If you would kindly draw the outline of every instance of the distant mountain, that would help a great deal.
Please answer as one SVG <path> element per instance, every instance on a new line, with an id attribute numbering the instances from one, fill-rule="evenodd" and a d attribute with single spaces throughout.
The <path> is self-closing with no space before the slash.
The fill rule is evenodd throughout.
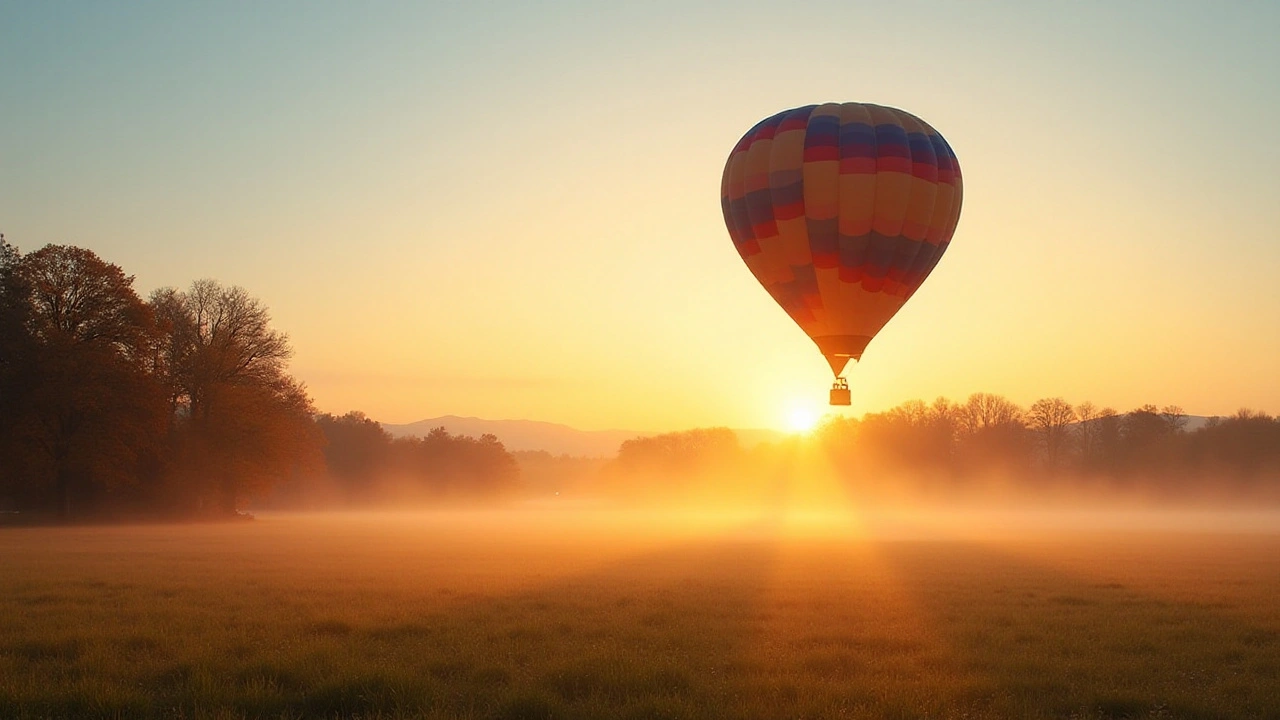
<path id="1" fill-rule="evenodd" d="M 404 424 L 382 423 L 383 427 L 395 437 L 424 436 L 436 427 L 443 427 L 451 434 L 478 437 L 484 434 L 492 434 L 499 438 L 507 449 L 512 451 L 543 450 L 556 455 L 564 454 L 587 457 L 610 457 L 616 454 L 619 447 L 624 441 L 658 433 L 621 430 L 581 430 L 565 425 L 547 422 L 526 420 L 492 420 L 470 417 L 445 416 Z M 741 444 L 748 448 L 765 441 L 774 441 L 784 436 L 782 432 L 766 429 L 735 430 Z"/>

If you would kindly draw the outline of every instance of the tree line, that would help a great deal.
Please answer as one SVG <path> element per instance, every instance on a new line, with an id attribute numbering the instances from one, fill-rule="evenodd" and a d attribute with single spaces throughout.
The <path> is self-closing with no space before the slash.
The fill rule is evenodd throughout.
<path id="1" fill-rule="evenodd" d="M 832 454 L 839 468 L 874 466 L 930 474 L 943 478 L 1004 476 L 1028 482 L 1047 482 L 1055 478 L 1090 478 L 1121 486 L 1143 485 L 1155 489 L 1234 487 L 1275 487 L 1280 484 L 1280 421 L 1264 413 L 1242 410 L 1231 416 L 1210 418 L 1203 426 L 1187 431 L 1187 417 L 1179 406 L 1143 405 L 1126 413 L 1085 402 L 1075 406 L 1060 398 L 1044 398 L 1025 409 L 998 395 L 978 392 L 959 404 L 942 397 L 930 404 L 913 400 L 885 412 L 828 422 L 819 430 L 818 439 Z"/>
<path id="2" fill-rule="evenodd" d="M 703 429 L 627 441 L 605 472 L 621 487 L 640 477 L 647 483 L 665 483 L 671 492 L 692 477 L 753 493 L 788 474 L 830 472 L 848 486 L 871 492 L 903 490 L 959 491 L 991 487 L 994 481 L 1011 491 L 1117 490 L 1169 497 L 1207 496 L 1280 498 L 1280 418 L 1244 409 L 1229 417 L 1213 417 L 1192 430 L 1181 407 L 1144 405 L 1124 413 L 1088 402 L 1073 405 L 1061 398 L 1044 398 L 1025 408 L 997 394 L 975 393 L 960 403 L 942 397 L 929 404 L 915 399 L 885 411 L 856 418 L 830 417 L 807 437 L 745 449 L 728 428 Z"/>
<path id="3" fill-rule="evenodd" d="M 996 477 L 1027 490 L 1086 483 L 1167 493 L 1212 492 L 1280 497 L 1280 419 L 1247 410 L 1189 429 L 1181 407 L 1145 405 L 1127 412 L 1049 397 L 1024 408 L 998 395 L 977 392 L 962 402 L 912 400 L 884 412 L 828 419 L 808 437 L 744 450 L 728 428 L 705 428 L 627 440 L 609 462 L 536 453 L 509 453 L 495 436 L 463 437 L 438 428 L 421 438 L 393 438 L 380 424 L 357 411 L 338 416 L 316 412 L 305 386 L 287 372 L 292 349 L 286 335 L 273 327 L 266 307 L 243 289 L 200 279 L 184 290 L 162 287 L 143 300 L 133 288 L 133 277 L 82 247 L 50 245 L 25 255 L 0 237 L 0 511 L 13 509 L 71 517 L 123 511 L 170 515 L 235 516 L 247 501 L 290 507 L 487 497 L 523 490 L 616 491 L 663 497 L 713 476 L 717 492 L 742 493 L 820 467 L 848 484 L 873 489 L 893 478 L 944 489 L 961 488 Z"/>
<path id="4" fill-rule="evenodd" d="M 515 458 L 493 434 L 484 434 L 477 438 L 451 434 L 443 427 L 433 428 L 426 436 L 393 438 L 380 424 L 357 410 L 341 416 L 319 414 L 316 423 L 325 440 L 323 453 L 327 474 L 327 485 L 321 492 L 297 493 L 303 502 L 330 499 L 348 505 L 363 505 L 414 500 L 442 500 L 499 496 L 512 490 L 521 474 Z M 290 488 L 286 487 L 284 493 L 287 498 Z"/>
<path id="5" fill-rule="evenodd" d="M 0 237 L 0 507 L 72 517 L 119 510 L 182 515 L 235 515 L 249 498 L 270 496 L 278 503 L 309 504 L 335 496 L 364 499 L 379 495 L 371 472 L 396 478 L 400 488 L 427 494 L 493 493 L 512 480 L 515 462 L 495 437 L 476 439 L 450 435 L 442 427 L 425 438 L 394 441 L 375 423 L 356 413 L 339 418 L 317 414 L 304 385 L 289 374 L 287 364 L 293 352 L 286 335 L 272 327 L 267 308 L 243 289 L 200 279 L 184 290 L 162 287 L 143 300 L 133 288 L 133 277 L 85 248 L 52 244 L 25 255 Z"/>

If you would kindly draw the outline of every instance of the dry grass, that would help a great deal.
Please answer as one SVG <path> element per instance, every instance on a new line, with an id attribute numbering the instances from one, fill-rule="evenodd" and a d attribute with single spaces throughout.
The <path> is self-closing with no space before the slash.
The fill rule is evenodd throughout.
<path id="1" fill-rule="evenodd" d="M 1276 534 L 1153 530 L 1125 533 L 1102 529 L 917 532 L 907 523 L 827 522 L 809 527 L 735 516 L 581 513 L 548 510 L 343 517 L 275 516 L 235 525 L 6 529 L 0 538 L 0 718 L 117 717 L 870 718 L 1280 718 L 1280 538 Z"/>

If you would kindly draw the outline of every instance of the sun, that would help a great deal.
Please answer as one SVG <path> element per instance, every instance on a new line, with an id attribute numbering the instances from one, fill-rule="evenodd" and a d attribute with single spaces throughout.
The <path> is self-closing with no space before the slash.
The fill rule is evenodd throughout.
<path id="1" fill-rule="evenodd" d="M 818 413 L 810 408 L 799 406 L 793 406 L 789 412 L 787 418 L 787 427 L 791 432 L 798 433 L 806 433 L 812 430 L 817 424 L 820 418 Z"/>

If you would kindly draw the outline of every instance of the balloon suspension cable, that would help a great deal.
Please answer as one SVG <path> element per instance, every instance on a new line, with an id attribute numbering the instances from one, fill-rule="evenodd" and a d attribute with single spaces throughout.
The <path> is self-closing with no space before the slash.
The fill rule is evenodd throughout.
<path id="1" fill-rule="evenodd" d="M 841 376 L 837 376 L 830 391 L 830 399 L 829 404 L 833 406 L 847 406 L 851 405 L 851 395 L 849 387 L 845 377 Z"/>

